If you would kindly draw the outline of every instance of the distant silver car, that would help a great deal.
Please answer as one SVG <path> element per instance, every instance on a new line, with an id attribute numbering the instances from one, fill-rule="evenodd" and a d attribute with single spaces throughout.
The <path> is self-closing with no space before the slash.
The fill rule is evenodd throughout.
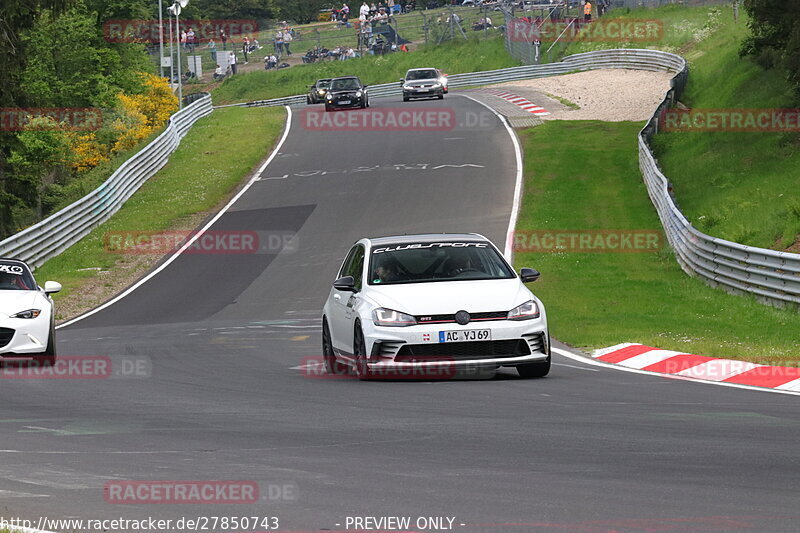
<path id="1" fill-rule="evenodd" d="M 447 76 L 438 69 L 434 68 L 416 68 L 408 70 L 404 78 L 400 80 L 403 92 L 403 101 L 408 101 L 413 98 L 432 97 L 443 99 L 444 95 L 448 93 L 448 83 Z"/>

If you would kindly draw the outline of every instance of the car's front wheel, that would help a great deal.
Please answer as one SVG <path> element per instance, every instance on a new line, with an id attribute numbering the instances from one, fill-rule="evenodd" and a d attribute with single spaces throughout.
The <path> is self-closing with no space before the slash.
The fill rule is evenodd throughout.
<path id="1" fill-rule="evenodd" d="M 522 365 L 517 365 L 517 371 L 521 378 L 540 378 L 545 376 L 549 373 L 551 365 L 551 356 L 548 356 L 544 362 L 531 363 Z"/>
<path id="2" fill-rule="evenodd" d="M 327 373 L 333 375 L 343 375 L 347 373 L 347 366 L 338 361 L 334 353 L 331 338 L 329 327 L 326 319 L 323 317 L 322 345 L 324 365 Z"/>
<path id="3" fill-rule="evenodd" d="M 353 344 L 355 360 L 355 373 L 359 380 L 368 380 L 373 377 L 368 365 L 367 361 L 366 344 L 360 324 L 357 324 L 354 333 L 354 344 Z"/>
<path id="4" fill-rule="evenodd" d="M 55 329 L 53 324 L 51 324 L 50 331 L 48 337 L 48 343 L 45 351 L 40 355 L 34 356 L 34 359 L 39 366 L 53 366 L 56 361 L 56 352 Z"/>

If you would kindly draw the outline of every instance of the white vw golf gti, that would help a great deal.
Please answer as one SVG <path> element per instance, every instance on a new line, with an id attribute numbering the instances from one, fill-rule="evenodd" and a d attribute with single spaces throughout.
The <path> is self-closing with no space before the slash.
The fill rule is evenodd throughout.
<path id="1" fill-rule="evenodd" d="M 431 234 L 363 239 L 353 245 L 341 266 L 323 310 L 323 353 L 326 370 L 333 374 L 342 374 L 352 368 L 360 379 L 368 379 L 412 369 L 438 368 L 494 368 L 514 365 L 521 377 L 543 377 L 550 369 L 550 343 L 544 306 L 523 284 L 537 280 L 539 272 L 523 268 L 518 275 L 489 240 L 479 234 Z"/>
<path id="2" fill-rule="evenodd" d="M 46 281 L 44 288 L 38 286 L 28 266 L 22 261 L 0 258 L 0 357 L 32 357 L 39 362 L 46 365 L 54 363 L 56 357 L 54 319 L 54 306 L 49 294 L 61 291 L 61 286 L 58 282 Z"/>

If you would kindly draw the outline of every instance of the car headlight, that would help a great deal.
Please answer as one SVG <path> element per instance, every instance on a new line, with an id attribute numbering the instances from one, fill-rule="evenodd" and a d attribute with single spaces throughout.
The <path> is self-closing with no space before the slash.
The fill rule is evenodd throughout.
<path id="1" fill-rule="evenodd" d="M 37 318 L 41 313 L 41 309 L 31 309 L 24 311 L 20 312 L 11 316 L 11 318 L 30 319 Z"/>
<path id="2" fill-rule="evenodd" d="M 519 320 L 517 321 L 539 318 L 540 314 L 540 311 L 536 302 L 531 300 L 520 305 L 508 312 L 507 319 L 510 320 Z"/>
<path id="3" fill-rule="evenodd" d="M 329 94 L 326 95 L 326 96 L 328 100 L 332 100 L 333 99 L 333 95 L 329 93 Z"/>
<path id="4" fill-rule="evenodd" d="M 362 98 L 363 92 L 360 90 L 356 92 L 356 97 L 360 98 L 361 96 Z"/>
<path id="5" fill-rule="evenodd" d="M 373 311 L 373 321 L 376 326 L 401 327 L 405 327 L 417 324 L 416 318 L 410 315 L 393 310 L 384 308 L 378 308 Z"/>
<path id="6" fill-rule="evenodd" d="M 413 89 L 413 87 L 408 85 L 404 85 L 403 88 L 405 90 L 409 90 Z"/>
<path id="7" fill-rule="evenodd" d="M 442 86 L 443 85 L 439 82 L 437 82 L 433 84 L 433 88 L 441 88 Z"/>
<path id="8" fill-rule="evenodd" d="M 318 90 L 318 94 L 320 95 L 324 95 L 325 94 L 325 90 Z"/>

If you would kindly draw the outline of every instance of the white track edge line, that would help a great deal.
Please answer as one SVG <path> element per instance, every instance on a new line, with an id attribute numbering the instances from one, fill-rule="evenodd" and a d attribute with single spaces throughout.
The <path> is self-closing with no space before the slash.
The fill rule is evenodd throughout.
<path id="1" fill-rule="evenodd" d="M 508 122 L 507 118 L 494 109 L 489 105 L 467 95 L 461 94 L 461 96 L 471 100 L 483 106 L 488 109 L 497 116 L 506 129 L 512 141 L 514 147 L 517 167 L 515 187 L 511 213 L 507 230 L 504 253 L 505 258 L 509 263 L 513 263 L 513 233 L 515 229 L 519 214 L 522 193 L 523 177 L 523 157 L 520 142 L 515 132 Z"/>
<path id="2" fill-rule="evenodd" d="M 212 219 L 178 250 L 159 266 L 126 290 L 110 300 L 95 308 L 56 327 L 56 329 L 66 327 L 95 314 L 107 308 L 128 295 L 159 273 L 174 261 L 212 226 L 223 215 L 227 212 L 250 187 L 254 184 L 280 151 L 291 130 L 293 112 L 289 106 L 285 106 L 287 113 L 286 125 L 281 139 L 265 162 L 251 177 L 247 183 Z"/>
<path id="3" fill-rule="evenodd" d="M 667 374 L 636 369 L 609 363 L 605 363 L 589 357 L 577 354 L 558 348 L 552 347 L 552 351 L 564 357 L 590 365 L 602 367 L 615 370 L 647 375 L 693 382 L 710 385 L 722 386 L 764 392 L 789 395 L 800 396 L 800 392 L 753 386 L 734 383 L 712 381 L 671 374 Z"/>

